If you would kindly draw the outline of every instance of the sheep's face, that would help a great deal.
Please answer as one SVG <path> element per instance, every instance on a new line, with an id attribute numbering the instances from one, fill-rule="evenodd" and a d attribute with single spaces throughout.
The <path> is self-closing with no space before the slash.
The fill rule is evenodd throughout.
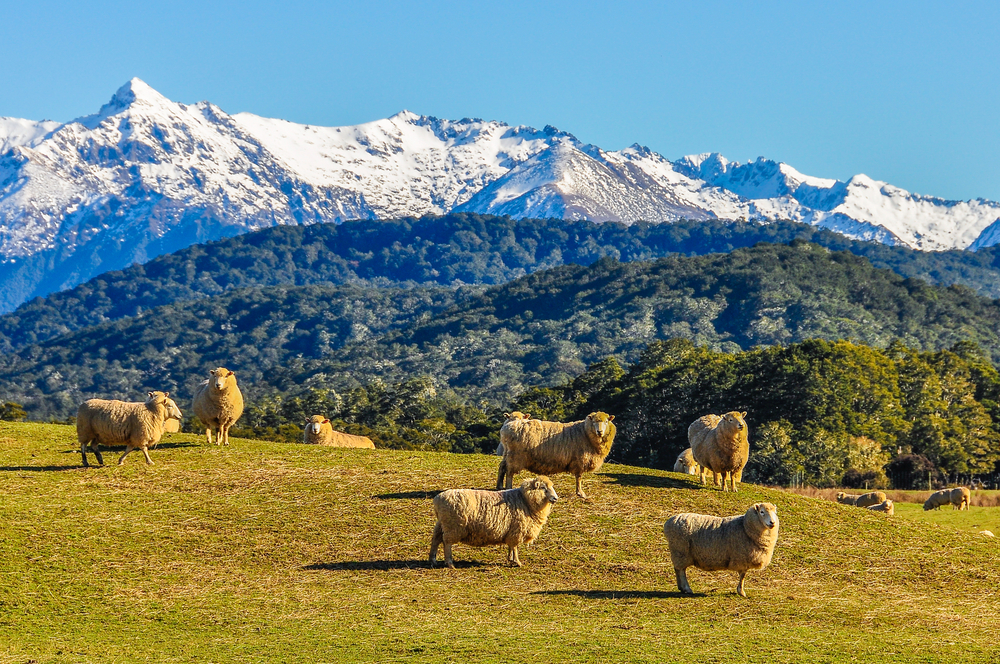
<path id="1" fill-rule="evenodd" d="M 614 416 L 603 412 L 595 412 L 588 415 L 587 419 L 590 425 L 597 435 L 603 438 L 609 433 Z"/>
<path id="2" fill-rule="evenodd" d="M 746 428 L 745 417 L 747 413 L 745 412 L 733 411 L 725 414 L 723 417 L 723 421 L 730 427 L 734 428 L 739 431 L 741 431 Z"/>
<path id="3" fill-rule="evenodd" d="M 324 416 L 314 415 L 306 424 L 306 430 L 314 435 L 318 435 L 320 432 L 323 425 L 329 423 L 329 419 L 322 417 Z"/>
<path id="4" fill-rule="evenodd" d="M 181 420 L 183 416 L 176 404 L 172 399 L 167 398 L 164 403 L 167 408 L 167 419 L 172 419 Z"/>
<path id="5" fill-rule="evenodd" d="M 545 502 L 552 503 L 557 502 L 559 498 L 550 479 L 545 476 L 539 476 L 535 478 L 526 480 L 521 485 L 522 492 L 530 492 L 535 493 L 540 500 L 537 502 Z"/>
<path id="6" fill-rule="evenodd" d="M 226 383 L 229 377 L 234 377 L 235 373 L 227 369 L 221 367 L 210 371 L 210 374 L 213 376 L 212 383 L 216 390 L 221 391 L 225 389 Z"/>
<path id="7" fill-rule="evenodd" d="M 757 503 L 751 508 L 756 514 L 764 529 L 769 530 L 778 526 L 778 519 L 776 506 L 770 503 Z"/>

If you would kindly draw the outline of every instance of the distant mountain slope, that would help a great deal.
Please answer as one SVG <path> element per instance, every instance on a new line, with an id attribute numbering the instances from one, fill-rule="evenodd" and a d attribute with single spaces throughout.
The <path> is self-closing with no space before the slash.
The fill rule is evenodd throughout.
<path id="1" fill-rule="evenodd" d="M 350 127 L 313 127 L 241 113 L 232 116 L 208 102 L 187 105 L 168 100 L 137 78 L 123 86 L 97 113 L 63 124 L 4 118 L 0 122 L 0 312 L 9 311 L 29 298 L 72 287 L 96 275 L 189 246 L 272 226 L 425 215 L 458 211 L 630 223 L 724 218 L 789 219 L 829 228 L 852 237 L 923 249 L 980 248 L 994 242 L 997 233 L 981 234 L 1000 218 L 1000 204 L 983 200 L 960 202 L 916 195 L 859 174 L 846 182 L 803 176 L 788 165 L 762 159 L 745 166 L 711 153 L 671 161 L 639 145 L 609 152 L 549 126 L 541 130 L 476 119 L 446 120 L 403 112 L 386 119 Z"/>
<path id="2" fill-rule="evenodd" d="M 431 376 L 440 389 L 455 389 L 469 399 L 503 403 L 529 386 L 561 383 L 581 373 L 588 364 L 611 355 L 632 362 L 651 340 L 683 338 L 724 350 L 800 341 L 808 338 L 851 339 L 881 347 L 898 337 L 911 348 L 938 349 L 966 340 L 979 344 L 995 362 L 1000 360 L 1000 302 L 984 299 L 965 287 L 941 288 L 874 268 L 866 259 L 797 241 L 790 246 L 763 244 L 725 254 L 621 263 L 608 258 L 587 267 L 562 265 L 486 289 L 392 289 L 311 286 L 240 290 L 204 299 L 164 306 L 139 316 L 91 327 L 29 347 L 0 360 L 0 397 L 25 402 L 33 416 L 67 415 L 87 396 L 126 396 L 165 386 L 185 400 L 204 371 L 220 362 L 244 376 L 251 395 L 316 387 L 343 389 L 373 380 L 392 382 L 416 376 Z"/>
<path id="3" fill-rule="evenodd" d="M 531 220 L 461 214 L 450 215 L 384 222 L 372 221 L 277 227 L 192 247 L 120 271 L 106 273 L 72 289 L 27 302 L 12 313 L 0 315 L 0 353 L 5 353 L 89 326 L 136 315 L 160 305 L 218 295 L 230 289 L 274 285 L 341 284 L 452 286 L 459 283 L 498 285 L 537 270 L 569 263 L 588 265 L 604 255 L 627 261 L 664 257 L 675 252 L 690 255 L 724 252 L 762 242 L 787 243 L 797 238 L 867 257 L 876 267 L 889 268 L 905 277 L 918 277 L 941 285 L 964 284 L 989 297 L 1000 297 L 1000 246 L 976 251 L 925 252 L 850 239 L 835 233 L 795 222 L 749 223 L 715 220 L 625 226 L 553 219 Z"/>

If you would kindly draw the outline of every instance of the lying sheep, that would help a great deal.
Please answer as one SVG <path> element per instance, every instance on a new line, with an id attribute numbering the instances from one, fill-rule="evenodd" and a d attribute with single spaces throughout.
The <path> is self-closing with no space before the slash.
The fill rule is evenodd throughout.
<path id="1" fill-rule="evenodd" d="M 672 562 L 675 570 L 678 588 L 682 593 L 691 594 L 692 590 L 686 576 L 686 568 L 693 566 L 705 571 L 734 570 L 740 574 L 736 592 L 745 598 L 744 580 L 748 570 L 761 570 L 770 563 L 777 540 L 779 524 L 775 505 L 768 503 L 756 503 L 743 515 L 723 518 L 707 515 L 691 513 L 678 514 L 667 519 L 663 529 L 669 544 Z"/>
<path id="2" fill-rule="evenodd" d="M 874 511 L 883 512 L 890 516 L 894 516 L 894 505 L 893 501 L 888 499 L 878 504 L 867 506 L 866 509 Z"/>
<path id="3" fill-rule="evenodd" d="M 201 383 L 195 391 L 193 406 L 194 414 L 206 425 L 206 436 L 208 444 L 212 444 L 212 431 L 217 430 L 216 443 L 229 445 L 229 429 L 242 415 L 244 404 L 242 394 L 237 384 L 234 372 L 222 367 L 210 371 L 211 378 Z"/>
<path id="4" fill-rule="evenodd" d="M 505 423 L 514 420 L 521 420 L 519 419 L 527 420 L 531 418 L 530 414 L 525 414 L 518 411 L 514 411 L 510 413 L 504 413 Z M 497 445 L 494 455 L 502 457 L 504 454 L 504 446 L 502 442 Z"/>
<path id="5" fill-rule="evenodd" d="M 995 537 L 994 533 L 988 530 L 983 530 L 978 533 L 980 534 L 989 537 Z"/>
<path id="6" fill-rule="evenodd" d="M 859 507 L 865 508 L 885 502 L 887 498 L 885 493 L 881 491 L 875 491 L 862 494 L 855 500 L 855 505 Z"/>
<path id="7" fill-rule="evenodd" d="M 943 489 L 932 493 L 926 500 L 923 505 L 923 509 L 927 511 L 940 508 L 940 507 L 951 503 L 951 490 L 947 489 Z"/>
<path id="8" fill-rule="evenodd" d="M 165 420 L 163 429 L 164 433 L 176 433 L 180 431 L 183 416 L 173 399 L 168 398 L 165 402 L 168 411 L 166 420 Z"/>
<path id="9" fill-rule="evenodd" d="M 847 505 L 856 506 L 857 500 L 861 497 L 860 494 L 848 494 L 844 492 L 838 492 L 836 496 L 836 502 Z"/>
<path id="10" fill-rule="evenodd" d="M 330 420 L 320 415 L 314 415 L 305 423 L 303 440 L 304 444 L 315 444 L 325 446 L 375 449 L 374 443 L 368 437 L 344 433 L 333 429 Z"/>
<path id="11" fill-rule="evenodd" d="M 951 490 L 950 495 L 950 501 L 954 509 L 956 508 L 960 510 L 968 510 L 971 502 L 971 491 L 966 487 L 958 487 Z"/>
<path id="12" fill-rule="evenodd" d="M 553 422 L 534 419 L 510 419 L 501 427 L 500 438 L 504 448 L 504 457 L 499 466 L 496 489 L 511 488 L 514 476 L 522 470 L 545 474 L 572 473 L 576 478 L 576 495 L 582 498 L 587 498 L 582 488 L 581 474 L 598 470 L 609 453 L 617 430 L 612 422 L 615 417 L 602 412 L 592 412 L 583 420 L 570 423 Z"/>
<path id="13" fill-rule="evenodd" d="M 105 465 L 100 450 L 100 443 L 106 446 L 125 445 L 126 449 L 118 461 L 119 466 L 132 450 L 141 449 L 148 464 L 153 464 L 148 452 L 149 446 L 157 443 L 162 436 L 164 422 L 168 413 L 169 393 L 151 391 L 144 402 L 126 402 L 115 400 L 90 399 L 81 404 L 78 410 L 76 424 L 83 466 L 88 467 L 87 452 L 88 446 L 100 465 Z"/>
<path id="14" fill-rule="evenodd" d="M 706 472 L 712 472 L 715 485 L 719 486 L 719 479 L 721 475 L 723 491 L 727 490 L 727 478 L 733 491 L 737 492 L 737 484 L 741 479 L 743 470 L 749 458 L 748 429 L 744 420 L 746 412 L 731 411 L 720 417 L 712 414 L 701 417 L 690 425 L 688 431 L 688 440 L 695 460 L 701 467 L 700 473 L 702 485 L 706 483 Z"/>
<path id="15" fill-rule="evenodd" d="M 546 522 L 553 505 L 559 498 L 548 477 L 541 476 L 522 482 L 519 488 L 500 491 L 461 489 L 446 490 L 434 497 L 433 506 L 437 519 L 433 532 L 429 558 L 431 567 L 435 566 L 439 544 L 444 544 L 446 566 L 453 569 L 452 547 L 456 542 L 478 547 L 505 544 L 508 548 L 508 562 L 519 568 L 518 545 L 529 544 L 536 539 Z"/>
<path id="16" fill-rule="evenodd" d="M 673 468 L 674 472 L 696 475 L 700 474 L 701 470 L 701 466 L 694 460 L 692 448 L 687 448 L 678 455 Z"/>

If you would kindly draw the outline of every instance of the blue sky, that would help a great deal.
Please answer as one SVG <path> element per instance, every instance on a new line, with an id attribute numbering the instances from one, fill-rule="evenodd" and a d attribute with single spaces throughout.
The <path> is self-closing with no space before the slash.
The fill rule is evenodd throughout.
<path id="1" fill-rule="evenodd" d="M 317 125 L 346 125 L 384 118 L 402 109 L 447 118 L 479 117 L 539 127 L 550 124 L 609 150 L 641 143 L 671 158 L 713 150 L 739 162 L 762 156 L 786 162 L 809 175 L 845 179 L 859 172 L 915 192 L 955 199 L 1000 197 L 1000 3 L 862 2 L 512 2 L 281 2 L 50 2 L 4 2 L 0 30 L 4 67 L 0 68 L 0 116 L 66 120 L 93 112 L 134 75 L 169 97 L 180 102 L 211 101 L 231 113 L 243 111 Z"/>

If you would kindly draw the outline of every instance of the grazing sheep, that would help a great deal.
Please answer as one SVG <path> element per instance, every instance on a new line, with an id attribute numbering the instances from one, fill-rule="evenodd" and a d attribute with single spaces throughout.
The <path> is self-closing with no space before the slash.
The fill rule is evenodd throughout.
<path id="1" fill-rule="evenodd" d="M 687 448 L 676 459 L 673 470 L 676 472 L 694 475 L 698 475 L 701 471 L 701 466 L 694 460 L 693 453 L 691 448 Z"/>
<path id="2" fill-rule="evenodd" d="M 688 431 L 688 440 L 695 460 L 701 467 L 700 473 L 702 485 L 706 483 L 706 472 L 712 472 L 715 485 L 719 486 L 719 479 L 721 475 L 723 491 L 727 490 L 727 478 L 733 491 L 737 492 L 737 483 L 742 479 L 742 472 L 749 458 L 748 429 L 744 419 L 747 412 L 732 411 L 720 416 L 712 414 L 701 417 L 690 425 Z"/>
<path id="3" fill-rule="evenodd" d="M 514 411 L 510 413 L 504 413 L 505 423 L 514 420 L 526 420 L 531 419 L 530 414 L 525 414 L 518 411 Z M 504 454 L 504 446 L 502 442 L 497 445 L 494 455 L 502 457 Z"/>
<path id="4" fill-rule="evenodd" d="M 105 465 L 98 446 L 126 445 L 126 450 L 118 460 L 119 466 L 133 449 L 141 449 L 148 464 L 153 464 L 148 452 L 149 446 L 157 443 L 163 435 L 163 425 L 168 413 L 167 403 L 169 393 L 154 391 L 149 393 L 146 402 L 126 402 L 115 400 L 90 399 L 81 404 L 78 410 L 76 423 L 82 458 L 83 466 L 88 467 L 87 452 L 88 446 L 100 465 Z"/>
<path id="5" fill-rule="evenodd" d="M 431 566 L 435 566 L 439 544 L 444 544 L 446 566 L 453 569 L 452 547 L 456 542 L 478 547 L 505 544 L 508 548 L 508 562 L 515 566 L 521 566 L 517 549 L 520 544 L 529 544 L 537 538 L 558 496 L 549 477 L 539 476 L 522 482 L 519 488 L 500 491 L 461 489 L 449 489 L 434 497 L 433 506 L 437 519 L 433 532 L 429 560 Z"/>
<path id="6" fill-rule="evenodd" d="M 193 406 L 194 414 L 206 425 L 206 436 L 208 444 L 212 444 L 212 431 L 217 430 L 216 443 L 229 445 L 229 429 L 242 415 L 244 404 L 242 394 L 237 384 L 234 373 L 225 368 L 220 367 L 209 371 L 212 377 L 201 383 L 195 391 Z"/>
<path id="7" fill-rule="evenodd" d="M 844 492 L 838 492 L 836 496 L 836 501 L 841 504 L 856 506 L 857 504 L 857 500 L 861 497 L 860 494 L 848 494 Z"/>
<path id="8" fill-rule="evenodd" d="M 165 402 L 168 411 L 166 420 L 165 420 L 163 429 L 164 433 L 176 433 L 180 431 L 183 416 L 173 399 L 168 398 Z"/>
<path id="9" fill-rule="evenodd" d="M 868 506 L 864 509 L 886 513 L 889 517 L 894 515 L 894 505 L 893 501 L 888 499 L 878 504 Z"/>
<path id="10" fill-rule="evenodd" d="M 950 493 L 950 501 L 954 509 L 956 508 L 961 511 L 963 509 L 968 510 L 971 502 L 971 491 L 966 487 L 959 487 L 951 490 Z"/>
<path id="11" fill-rule="evenodd" d="M 947 505 L 951 503 L 951 490 L 947 489 L 943 489 L 932 493 L 926 500 L 923 505 L 923 509 L 926 511 L 933 509 L 937 509 L 944 505 Z"/>
<path id="12" fill-rule="evenodd" d="M 303 442 L 307 444 L 315 444 L 323 446 L 343 447 L 375 449 L 374 443 L 368 437 L 349 434 L 333 430 L 329 420 L 320 415 L 314 415 L 305 423 Z"/>
<path id="13" fill-rule="evenodd" d="M 587 498 L 582 488 L 582 473 L 598 471 L 610 451 L 616 432 L 613 422 L 614 417 L 602 412 L 592 412 L 583 420 L 570 423 L 553 422 L 534 419 L 510 419 L 502 427 L 500 433 L 501 443 L 504 447 L 504 457 L 499 466 L 496 488 L 501 490 L 506 480 L 506 488 L 511 489 L 515 475 L 522 470 L 550 475 L 560 473 L 570 473 L 576 476 L 576 495 L 582 498 Z"/>
<path id="14" fill-rule="evenodd" d="M 856 499 L 855 504 L 858 507 L 866 508 L 871 506 L 880 504 L 886 501 L 886 494 L 881 491 L 875 491 L 862 494 Z"/>
<path id="15" fill-rule="evenodd" d="M 678 588 L 683 593 L 692 594 L 686 575 L 686 569 L 691 566 L 706 571 L 734 570 L 740 574 L 736 592 L 745 598 L 744 580 L 748 570 L 761 570 L 770 563 L 778 536 L 778 519 L 775 505 L 768 503 L 756 503 L 743 515 L 722 518 L 708 515 L 689 513 L 678 514 L 667 519 L 663 529 L 669 544 L 672 562 L 675 570 Z"/>

